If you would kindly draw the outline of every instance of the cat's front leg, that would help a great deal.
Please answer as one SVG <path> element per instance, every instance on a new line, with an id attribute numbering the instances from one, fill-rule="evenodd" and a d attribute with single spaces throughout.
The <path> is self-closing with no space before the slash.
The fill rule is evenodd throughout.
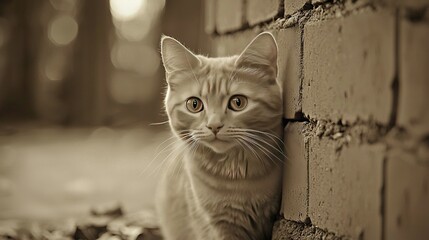
<path id="1" fill-rule="evenodd" d="M 160 182 L 158 188 L 156 199 L 156 206 L 162 233 L 165 240 L 192 240 L 196 238 L 190 225 L 190 218 L 188 212 L 188 204 L 185 199 L 184 192 L 186 182 L 182 174 L 173 174 L 167 171 Z"/>

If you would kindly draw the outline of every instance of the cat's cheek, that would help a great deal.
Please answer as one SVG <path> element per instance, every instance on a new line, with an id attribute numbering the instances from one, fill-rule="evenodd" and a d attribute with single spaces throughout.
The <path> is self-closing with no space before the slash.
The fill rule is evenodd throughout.
<path id="1" fill-rule="evenodd" d="M 171 122 L 174 129 L 175 130 L 179 131 L 184 130 L 189 130 L 194 128 L 199 120 L 199 114 L 191 114 L 181 110 L 176 110 L 175 112 L 174 110 L 170 116 L 170 122 Z"/>

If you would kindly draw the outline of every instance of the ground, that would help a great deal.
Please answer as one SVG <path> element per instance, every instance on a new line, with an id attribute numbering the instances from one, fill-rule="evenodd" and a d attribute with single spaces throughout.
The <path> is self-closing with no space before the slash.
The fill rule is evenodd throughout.
<path id="1" fill-rule="evenodd" d="M 153 198 L 160 171 L 160 163 L 165 153 L 149 164 L 164 147 L 156 148 L 170 136 L 166 128 L 154 127 L 143 127 L 120 129 L 112 129 L 107 127 L 74 129 L 57 127 L 8 127 L 0 127 L 0 231 L 19 225 L 30 225 L 34 223 L 50 223 L 54 221 L 62 226 L 74 226 L 81 224 L 88 225 L 88 221 L 105 221 L 105 225 L 113 219 L 99 220 L 90 213 L 90 209 L 120 207 L 121 211 L 127 213 L 119 218 L 123 221 L 133 215 L 142 217 L 153 216 Z M 162 146 L 169 145 L 167 140 Z"/>

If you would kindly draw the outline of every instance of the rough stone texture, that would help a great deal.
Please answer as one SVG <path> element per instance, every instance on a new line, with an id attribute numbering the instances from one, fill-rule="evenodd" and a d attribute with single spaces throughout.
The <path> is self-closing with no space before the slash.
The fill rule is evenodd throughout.
<path id="1" fill-rule="evenodd" d="M 267 21 L 268 20 L 272 19 L 279 13 L 280 5 L 280 0 L 266 0 L 262 1 L 258 0 L 247 0 L 247 3 L 246 14 L 249 25 L 254 25 L 258 23 Z"/>
<path id="2" fill-rule="evenodd" d="M 259 32 L 248 30 L 250 31 L 246 31 L 229 35 L 227 35 L 221 36 L 216 38 L 213 45 L 214 47 L 213 52 L 215 56 L 229 56 L 233 55 L 240 54 L 244 49 L 250 42 Z"/>
<path id="3" fill-rule="evenodd" d="M 241 28 L 243 24 L 244 14 L 242 10 L 244 6 L 243 0 L 217 0 L 216 11 L 216 28 L 219 33 L 223 33 L 239 29 Z"/>
<path id="4" fill-rule="evenodd" d="M 295 119 L 297 114 L 301 112 L 300 92 L 301 84 L 300 74 L 301 72 L 300 64 L 301 44 L 301 32 L 298 26 L 273 32 L 277 41 L 278 47 L 278 76 L 279 82 L 283 84 L 284 116 L 287 119 Z"/>
<path id="5" fill-rule="evenodd" d="M 409 130 L 416 134 L 421 135 L 429 133 L 429 108 L 428 104 L 429 82 L 429 21 L 413 22 L 403 19 L 400 24 L 400 70 L 399 87 L 398 124 L 404 126 Z"/>
<path id="6" fill-rule="evenodd" d="M 204 1 L 205 13 L 204 15 L 205 19 L 205 31 L 207 34 L 211 34 L 215 32 L 216 30 L 216 1 L 214 0 L 206 0 Z"/>
<path id="7" fill-rule="evenodd" d="M 391 87 L 394 77 L 394 20 L 390 12 L 386 11 L 369 12 L 369 11 L 339 19 L 335 19 L 318 22 L 308 22 L 304 29 L 304 77 L 302 97 L 302 106 L 304 114 L 312 118 L 337 120 L 342 119 L 352 122 L 359 118 L 364 120 L 373 119 L 381 123 L 389 123 L 392 107 L 392 92 Z"/>
<path id="8" fill-rule="evenodd" d="M 291 15 L 301 9 L 305 4 L 309 0 L 284 0 L 284 4 L 285 16 L 290 15 Z"/>
<path id="9" fill-rule="evenodd" d="M 302 239 L 310 240 L 314 239 L 335 240 L 345 240 L 350 238 L 342 236 L 337 236 L 333 233 L 321 229 L 311 225 L 307 225 L 298 222 L 282 219 L 275 222 L 273 230 L 273 234 L 272 239 L 275 240 L 304 240 Z"/>
<path id="10" fill-rule="evenodd" d="M 309 215 L 311 220 L 314 225 L 322 228 L 326 228 L 338 234 L 350 236 L 354 239 L 381 239 L 382 221 L 381 213 L 382 197 L 381 191 L 383 186 L 383 161 L 385 157 L 385 148 L 382 144 L 368 145 L 352 145 L 341 150 L 336 149 L 334 141 L 323 138 L 311 137 L 309 147 Z"/>
<path id="11" fill-rule="evenodd" d="M 401 239 L 426 239 L 429 235 L 429 223 L 428 219 L 429 213 L 429 167 L 428 162 L 421 161 L 416 157 L 404 151 L 393 149 L 389 154 L 387 165 L 386 190 L 386 239 L 392 240 Z M 429 145 L 426 143 L 427 150 Z"/>
<path id="12" fill-rule="evenodd" d="M 292 122 L 287 125 L 284 132 L 285 148 L 285 154 L 287 158 L 285 159 L 283 187 L 282 210 L 283 215 L 286 219 L 298 221 L 305 221 L 308 215 L 307 211 L 308 205 L 308 151 L 304 135 L 303 133 L 306 127 L 306 123 L 298 122 Z"/>

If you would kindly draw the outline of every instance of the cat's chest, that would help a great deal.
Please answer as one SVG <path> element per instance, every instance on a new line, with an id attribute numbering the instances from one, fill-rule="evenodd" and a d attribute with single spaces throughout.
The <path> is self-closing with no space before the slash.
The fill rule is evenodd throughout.
<path id="1" fill-rule="evenodd" d="M 202 204 L 213 205 L 222 202 L 233 202 L 239 204 L 243 204 L 248 203 L 252 205 L 256 204 L 258 205 L 270 201 L 280 194 L 280 188 L 281 176 L 280 171 L 273 171 L 268 175 L 259 179 L 252 179 L 232 180 L 224 179 L 209 175 L 202 172 L 194 172 L 188 176 L 192 193 L 197 200 Z"/>

